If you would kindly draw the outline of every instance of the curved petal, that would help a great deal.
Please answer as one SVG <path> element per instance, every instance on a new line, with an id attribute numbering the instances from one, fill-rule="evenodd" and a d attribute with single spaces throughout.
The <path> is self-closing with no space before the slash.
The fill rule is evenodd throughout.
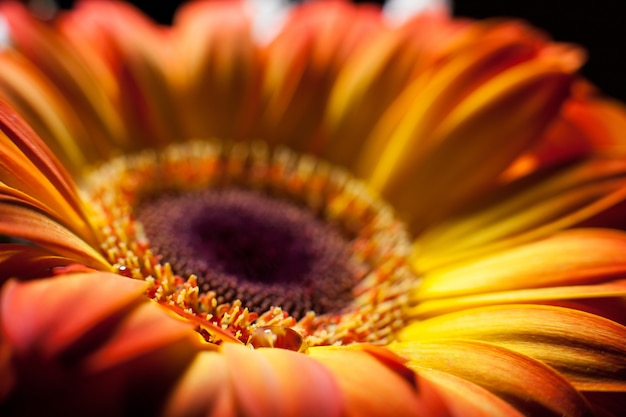
<path id="1" fill-rule="evenodd" d="M 0 159 L 0 181 L 5 187 L 14 188 L 41 202 L 54 217 L 63 219 L 66 224 L 71 227 L 85 239 L 93 243 L 95 240 L 86 216 L 83 211 L 74 183 L 60 163 L 30 127 L 5 103 L 0 101 Z"/>
<path id="2" fill-rule="evenodd" d="M 191 324 L 173 316 L 165 309 L 144 297 L 148 283 L 110 274 L 96 273 L 82 273 L 26 282 L 12 280 L 5 284 L 0 295 L 0 327 L 3 341 L 10 349 L 10 365 L 19 383 L 10 388 L 6 400 L 0 403 L 0 412 L 4 415 L 154 415 L 160 408 L 162 399 L 194 357 L 200 347 L 198 337 Z"/>
<path id="3" fill-rule="evenodd" d="M 526 153 L 518 158 L 502 175 L 503 180 L 510 181 L 538 170 L 572 161 L 590 155 L 595 152 L 605 153 L 611 155 L 623 155 L 626 151 L 626 144 L 623 132 L 626 128 L 626 109 L 623 104 L 588 92 L 585 83 L 580 83 L 573 89 L 584 90 L 579 95 L 573 97 L 565 103 L 559 115 L 536 145 Z"/>
<path id="4" fill-rule="evenodd" d="M 180 81 L 181 62 L 173 45 L 171 28 L 159 27 L 127 2 L 103 2 L 78 2 L 76 8 L 71 11 L 71 18 L 81 22 L 79 27 L 85 32 L 85 36 L 99 46 L 106 45 L 106 61 L 118 84 L 118 97 L 114 97 L 114 101 L 132 140 L 128 143 L 136 148 L 147 145 L 161 145 L 184 138 L 177 105 L 178 101 L 176 90 Z"/>
<path id="5" fill-rule="evenodd" d="M 428 411 L 425 415 L 429 416 L 474 417 L 507 416 L 512 417 L 523 417 L 522 413 L 488 390 L 466 380 L 444 372 L 440 372 L 433 369 L 419 369 L 418 373 L 420 394 L 419 399 L 420 403 L 424 404 Z"/>
<path id="6" fill-rule="evenodd" d="M 495 291 L 590 284 L 598 283 L 626 277 L 626 259 L 623 255 L 626 250 L 626 233 L 605 229 L 574 229 L 565 231 L 545 239 L 519 246 L 484 257 L 434 270 L 425 274 L 423 282 L 415 290 L 415 298 L 420 301 L 429 299 L 474 294 L 482 294 Z M 420 259 L 416 261 L 419 269 Z"/>
<path id="7" fill-rule="evenodd" d="M 436 341 L 450 337 L 485 341 L 510 349 L 543 362 L 560 371 L 577 389 L 593 391 L 626 391 L 626 327 L 601 317 L 575 310 L 548 306 L 520 305 L 522 306 L 499 306 L 468 310 L 436 317 L 411 324 L 399 334 L 400 340 Z"/>
<path id="8" fill-rule="evenodd" d="M 184 97 L 180 104 L 185 108 L 181 115 L 185 121 L 186 136 L 196 138 L 220 137 L 236 139 L 249 138 L 252 131 L 251 123 L 254 115 L 259 111 L 259 93 L 263 64 L 259 47 L 254 43 L 251 20 L 246 12 L 245 5 L 219 2 L 194 2 L 185 6 L 177 12 L 174 24 L 174 40 L 179 46 L 184 69 L 183 81 Z"/>
<path id="9" fill-rule="evenodd" d="M 342 404 L 338 387 L 331 373 L 318 363 L 306 355 L 281 349 L 261 349 L 253 351 L 246 347 L 234 344 L 228 344 L 223 347 L 223 353 L 231 366 L 233 388 L 237 396 L 237 404 L 243 414 L 247 416 L 314 416 L 318 415 L 339 416 Z M 237 383 L 240 376 L 244 376 L 245 384 Z M 240 366 L 244 369 L 243 374 L 234 370 Z"/>
<path id="10" fill-rule="evenodd" d="M 50 252 L 103 271 L 110 271 L 112 267 L 100 253 L 90 245 L 66 228 L 45 216 L 33 210 L 15 205 L 0 203 L 0 234 L 25 240 L 49 250 Z"/>
<path id="11" fill-rule="evenodd" d="M 427 270 L 444 264 L 474 257 L 522 244 L 548 236 L 560 230 L 578 225 L 609 210 L 622 206 L 626 198 L 626 160 L 621 158 L 598 156 L 586 160 L 547 171 L 534 173 L 530 178 L 523 178 L 501 189 L 494 195 L 483 199 L 468 211 L 430 229 L 418 239 L 416 249 L 420 269 Z"/>
<path id="12" fill-rule="evenodd" d="M 77 172 L 86 162 L 86 156 L 92 154 L 79 145 L 79 137 L 84 139 L 87 135 L 82 125 L 70 103 L 44 74 L 41 70 L 13 50 L 0 53 L 0 91 L 3 99 L 8 103 L 27 121 L 29 125 L 41 138 L 45 138 L 47 144 L 54 153 L 70 171 Z"/>
<path id="13" fill-rule="evenodd" d="M 73 105 L 71 110 L 79 117 L 70 119 L 73 125 L 72 136 L 80 145 L 83 152 L 91 158 L 107 155 L 110 150 L 110 142 L 117 143 L 119 137 L 126 137 L 119 114 L 116 110 L 110 96 L 104 89 L 101 77 L 93 71 L 88 62 L 83 59 L 78 48 L 63 37 L 60 30 L 33 17 L 22 4 L 14 1 L 2 2 L 0 11 L 9 23 L 13 46 L 26 56 L 30 61 L 45 73 L 47 77 L 61 92 L 54 98 L 69 97 Z M 55 139 L 64 139 L 58 135 Z"/>
<path id="14" fill-rule="evenodd" d="M 86 273 L 69 275 L 23 283 L 13 280 L 8 281 L 2 289 L 0 301 L 0 318 L 3 332 L 13 348 L 22 354 L 38 352 L 46 357 L 51 357 L 59 354 L 84 334 L 90 328 L 108 316 L 135 303 L 147 289 L 148 283 L 111 274 L 99 273 Z M 31 308 L 34 304 L 39 308 Z"/>
<path id="15" fill-rule="evenodd" d="M 261 91 L 261 108 L 256 135 L 273 144 L 284 144 L 296 150 L 311 150 L 311 141 L 319 127 L 330 91 L 339 71 L 361 45 L 365 44 L 382 29 L 382 15 L 379 9 L 365 5 L 334 2 L 308 2 L 292 10 L 279 34 L 264 50 L 266 62 Z M 319 145 L 313 145 L 316 152 L 325 147 Z"/>
<path id="16" fill-rule="evenodd" d="M 452 57 L 446 65 L 415 80 L 387 113 L 391 119 L 383 120 L 366 144 L 365 154 L 356 172 L 365 176 L 374 188 L 381 191 L 400 211 L 411 217 L 415 230 L 420 230 L 436 217 L 440 217 L 461 202 L 487 187 L 518 155 L 532 144 L 557 113 L 569 90 L 576 52 L 546 53 L 539 58 L 529 59 L 520 44 L 505 44 L 491 47 L 480 45 Z M 494 68 L 495 74 L 491 73 L 490 65 Z"/>
<path id="17" fill-rule="evenodd" d="M 234 387 L 229 381 L 230 375 L 229 365 L 222 354 L 212 352 L 200 352 L 194 359 L 178 381 L 165 402 L 162 415 L 166 417 L 191 416 L 222 417 L 238 416 Z"/>
<path id="18" fill-rule="evenodd" d="M 621 322 L 621 318 L 626 317 L 626 305 L 612 305 L 609 300 L 616 300 L 626 296 L 626 280 L 621 279 L 605 283 L 585 285 L 572 285 L 520 290 L 502 291 L 471 295 L 432 299 L 419 302 L 416 306 L 410 309 L 409 316 L 418 319 L 423 319 L 460 310 L 492 305 L 509 304 L 523 304 L 530 303 L 534 304 L 567 305 L 575 306 L 575 303 L 584 303 L 578 307 L 571 307 L 585 311 L 589 310 L 583 306 L 593 301 L 598 301 L 606 305 L 606 309 L 595 310 L 595 314 Z"/>
<path id="19" fill-rule="evenodd" d="M 582 416 L 591 416 L 592 412 L 584 398 L 564 378 L 547 366 L 528 357 L 502 347 L 476 341 L 453 339 L 439 339 L 420 342 L 400 342 L 391 344 L 389 348 L 409 359 L 408 365 L 419 374 L 422 369 L 433 369 L 465 379 L 490 391 L 508 402 L 525 415 Z"/>
<path id="20" fill-rule="evenodd" d="M 50 276 L 55 268 L 69 265 L 76 262 L 74 260 L 53 254 L 40 248 L 25 244 L 0 244 L 0 276 L 0 285 L 2 285 L 7 278 L 15 277 L 26 278 L 38 278 Z M 28 264 L 28 268 L 24 267 Z"/>
<path id="21" fill-rule="evenodd" d="M 390 366 L 373 355 L 362 350 L 345 348 L 322 347 L 310 348 L 310 355 L 329 369 L 337 380 L 345 404 L 344 415 L 349 416 L 413 416 L 422 415 L 421 407 L 417 399 L 417 392 L 413 385 L 403 376 L 393 371 L 395 364 Z"/>

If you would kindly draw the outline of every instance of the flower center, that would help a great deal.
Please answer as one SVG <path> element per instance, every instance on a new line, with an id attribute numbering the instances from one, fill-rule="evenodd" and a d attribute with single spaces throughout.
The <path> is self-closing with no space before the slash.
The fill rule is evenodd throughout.
<path id="1" fill-rule="evenodd" d="M 197 275 L 200 292 L 215 291 L 218 303 L 231 303 L 239 299 L 245 308 L 260 314 L 275 306 L 280 306 L 298 320 L 311 310 L 321 314 L 342 310 L 352 300 L 352 289 L 358 278 L 351 262 L 351 252 L 348 240 L 332 227 L 322 222 L 305 208 L 252 191 L 241 189 L 210 189 L 198 192 L 160 196 L 140 205 L 137 211 L 137 218 L 143 226 L 146 235 L 156 253 L 171 263 L 174 273 L 182 276 Z"/>
<path id="2" fill-rule="evenodd" d="M 417 278 L 407 263 L 411 249 L 409 235 L 388 206 L 370 193 L 367 187 L 342 170 L 306 155 L 297 155 L 285 149 L 272 149 L 260 142 L 233 143 L 216 141 L 196 141 L 114 160 L 92 173 L 86 184 L 86 197 L 95 211 L 92 217 L 101 219 L 102 250 L 120 274 L 152 283 L 149 296 L 197 324 L 199 333 L 211 344 L 237 340 L 255 347 L 275 347 L 300 346 L 296 339 L 301 337 L 307 345 L 349 344 L 355 342 L 388 343 L 407 320 L 409 289 L 415 286 Z"/>

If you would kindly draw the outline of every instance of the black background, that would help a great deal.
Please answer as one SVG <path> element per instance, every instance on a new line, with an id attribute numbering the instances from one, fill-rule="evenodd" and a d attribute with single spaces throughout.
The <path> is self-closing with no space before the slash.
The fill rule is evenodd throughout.
<path id="1" fill-rule="evenodd" d="M 457 16 L 482 18 L 502 16 L 520 18 L 549 33 L 555 40 L 575 43 L 584 46 L 589 55 L 587 63 L 582 69 L 582 73 L 607 94 L 626 101 L 626 0 L 455 0 L 452 13 Z M 164 1 L 134 0 L 135 4 L 161 23 L 169 23 L 176 8 L 182 1 Z M 64 6 L 71 4 L 71 1 L 64 1 Z"/>

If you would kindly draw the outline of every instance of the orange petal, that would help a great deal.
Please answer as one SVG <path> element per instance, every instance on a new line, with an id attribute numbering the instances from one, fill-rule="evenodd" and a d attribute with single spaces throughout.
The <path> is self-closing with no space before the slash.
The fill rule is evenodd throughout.
<path id="1" fill-rule="evenodd" d="M 92 242 L 95 240 L 84 213 L 74 183 L 59 162 L 32 129 L 5 103 L 0 101 L 0 151 L 0 181 L 9 187 L 17 189 L 40 201 L 51 210 L 55 217 L 65 219 L 66 223 L 84 238 Z"/>
<path id="2" fill-rule="evenodd" d="M 419 400 L 427 411 L 426 416 L 473 417 L 506 416 L 513 417 L 523 417 L 522 413 L 494 394 L 483 388 L 466 380 L 450 374 L 430 369 L 420 369 L 418 374 L 419 380 Z"/>
<path id="3" fill-rule="evenodd" d="M 178 43 L 185 73 L 182 78 L 185 97 L 181 102 L 185 109 L 180 113 L 186 122 L 187 136 L 195 138 L 205 138 L 216 137 L 237 139 L 250 137 L 253 112 L 259 112 L 259 91 L 262 74 L 262 64 L 260 51 L 252 37 L 252 23 L 243 3 L 223 2 L 194 2 L 186 5 L 177 12 L 174 27 L 175 42 Z"/>
<path id="4" fill-rule="evenodd" d="M 51 357 L 59 354 L 87 332 L 92 327 L 141 299 L 142 295 L 147 290 L 147 283 L 105 273 L 83 273 L 27 282 L 9 281 L 4 285 L 0 300 L 0 317 L 3 332 L 13 348 L 22 355 L 37 352 L 44 357 Z"/>
<path id="5" fill-rule="evenodd" d="M 224 355 L 214 352 L 200 352 L 178 381 L 166 401 L 162 415 L 166 417 L 191 416 L 208 416 L 220 417 L 239 416 L 236 406 L 234 390 L 234 386 L 230 383 L 230 375 L 229 364 Z M 237 384 L 245 385 L 246 382 L 242 374 Z M 240 371 L 245 372 L 245 368 Z"/>
<path id="6" fill-rule="evenodd" d="M 108 368 L 121 365 L 149 352 L 184 341 L 191 347 L 196 335 L 193 324 L 171 314 L 153 302 L 142 304 L 133 310 L 103 347 L 85 360 L 84 366 L 87 371 L 96 373 Z M 172 357 L 169 364 L 162 364 L 163 367 L 175 367 L 177 358 Z"/>
<path id="7" fill-rule="evenodd" d="M 150 145 L 162 145 L 183 138 L 177 103 L 176 89 L 179 81 L 181 61 L 173 47 L 171 28 L 158 26 L 130 4 L 119 2 L 108 2 L 79 2 L 76 8 L 71 11 L 73 19 L 82 20 L 81 28 L 86 29 L 86 36 L 95 41 L 97 45 L 106 45 L 107 62 L 116 78 L 119 90 L 115 102 L 132 139 L 130 143 L 136 147 Z"/>
<path id="8" fill-rule="evenodd" d="M 311 140 L 319 126 L 326 106 L 327 98 L 339 71 L 354 52 L 361 45 L 365 45 L 372 36 L 378 34 L 382 21 L 380 11 L 370 6 L 353 5 L 347 2 L 309 2 L 293 9 L 277 37 L 263 49 L 266 61 L 261 93 L 261 104 L 263 111 L 258 122 L 260 126 L 257 135 L 273 144 L 284 144 L 295 150 L 309 150 Z"/>
<path id="9" fill-rule="evenodd" d="M 420 300 L 509 290 L 573 285 L 592 284 L 626 277 L 626 259 L 623 255 L 626 250 L 626 233 L 605 229 L 574 229 L 561 232 L 551 237 L 463 263 L 436 270 L 426 274 L 423 281 L 415 292 L 416 299 Z"/>
<path id="10" fill-rule="evenodd" d="M 574 97 L 565 103 L 558 118 L 554 121 L 541 140 L 527 153 L 519 157 L 503 175 L 503 179 L 507 181 L 526 175 L 534 170 L 543 169 L 548 166 L 553 166 L 587 156 L 595 152 L 611 154 L 625 154 L 626 146 L 622 133 L 626 128 L 626 108 L 621 103 L 605 98 L 599 98 L 586 94 L 581 97 Z"/>
<path id="11" fill-rule="evenodd" d="M 86 163 L 86 156 L 91 154 L 79 146 L 80 139 L 88 136 L 84 130 L 71 105 L 46 76 L 34 65 L 14 51 L 10 50 L 0 54 L 0 91 L 3 99 L 21 115 L 32 129 L 42 138 L 61 161 L 64 167 L 68 167 L 73 172 L 79 172 Z"/>
<path id="12" fill-rule="evenodd" d="M 417 398 L 418 393 L 412 384 L 408 383 L 404 377 L 367 352 L 349 348 L 315 347 L 309 350 L 310 355 L 329 369 L 333 374 L 339 385 L 345 406 L 344 415 L 349 416 L 412 416 L 423 415 Z"/>
<path id="13" fill-rule="evenodd" d="M 119 138 L 125 136 L 120 121 L 120 117 L 115 108 L 110 96 L 102 87 L 105 82 L 94 73 L 75 47 L 66 41 L 56 27 L 38 20 L 22 5 L 16 2 L 3 2 L 0 10 L 9 23 L 13 46 L 26 56 L 38 68 L 45 74 L 60 92 L 55 99 L 71 98 L 73 115 L 69 118 L 71 129 L 71 137 L 80 145 L 83 152 L 91 158 L 107 156 L 111 149 L 109 140 L 116 144 Z"/>
<path id="14" fill-rule="evenodd" d="M 502 347 L 476 341 L 449 339 L 442 339 L 419 342 L 400 342 L 391 344 L 390 349 L 410 359 L 408 365 L 419 374 L 422 369 L 444 372 L 467 380 L 497 395 L 526 415 L 556 415 L 579 416 L 592 415 L 588 405 L 582 396 L 563 377 L 547 366 L 528 357 Z"/>
<path id="15" fill-rule="evenodd" d="M 109 271 L 112 267 L 102 256 L 98 251 L 63 226 L 43 215 L 33 210 L 15 205 L 0 203 L 0 234 L 25 240 L 43 247 L 53 253 L 73 260 L 103 271 Z"/>
<path id="16" fill-rule="evenodd" d="M 54 268 L 71 264 L 76 261 L 60 256 L 53 255 L 49 252 L 35 246 L 23 244 L 0 244 L 0 286 L 8 278 L 14 277 L 27 278 L 39 278 L 51 275 Z M 24 265 L 28 265 L 27 269 Z"/>
<path id="17" fill-rule="evenodd" d="M 231 366 L 232 383 L 237 397 L 237 403 L 245 416 L 319 416 L 339 416 L 341 408 L 340 392 L 332 374 L 320 364 L 306 355 L 282 349 L 260 349 L 253 351 L 243 346 L 228 343 L 223 350 Z M 245 385 L 238 382 L 241 377 L 246 381 Z M 240 366 L 245 372 L 236 371 Z"/>
<path id="18" fill-rule="evenodd" d="M 626 327 L 601 317 L 575 310 L 549 306 L 535 306 L 531 305 L 511 306 L 504 305 L 467 310 L 445 315 L 414 323 L 405 328 L 399 335 L 400 340 L 436 341 L 450 337 L 486 341 L 515 351 L 545 363 L 561 372 L 577 389 L 595 391 L 626 391 Z"/>

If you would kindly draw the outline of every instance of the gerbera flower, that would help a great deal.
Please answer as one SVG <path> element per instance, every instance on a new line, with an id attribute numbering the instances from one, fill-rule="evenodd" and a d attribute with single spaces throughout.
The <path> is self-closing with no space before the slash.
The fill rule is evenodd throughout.
<path id="1" fill-rule="evenodd" d="M 241 2 L 195 2 L 182 7 L 171 27 L 159 27 L 126 3 L 83 2 L 49 22 L 39 21 L 18 3 L 0 3 L 10 39 L 0 58 L 0 138 L 0 412 L 4 414 L 332 416 L 473 415 L 620 415 L 626 389 L 626 263 L 622 213 L 626 182 L 623 134 L 626 118 L 622 105 L 603 98 L 576 73 L 585 55 L 575 46 L 558 44 L 520 22 L 452 20 L 442 11 L 423 12 L 401 23 L 389 19 L 376 7 L 337 2 L 314 2 L 293 7 L 271 33 L 260 29 L 251 8 Z"/>

